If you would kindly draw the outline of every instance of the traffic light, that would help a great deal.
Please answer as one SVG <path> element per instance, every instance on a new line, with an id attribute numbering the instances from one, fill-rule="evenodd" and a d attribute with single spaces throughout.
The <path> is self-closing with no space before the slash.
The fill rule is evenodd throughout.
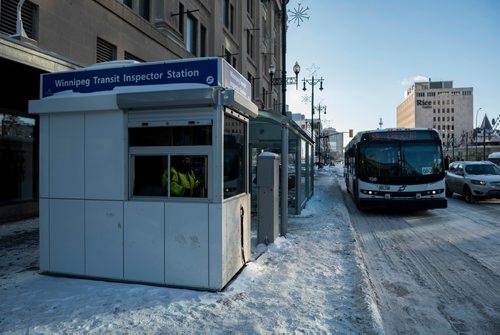
<path id="1" fill-rule="evenodd" d="M 353 129 L 349 129 L 349 137 L 352 138 L 353 136 Z"/>

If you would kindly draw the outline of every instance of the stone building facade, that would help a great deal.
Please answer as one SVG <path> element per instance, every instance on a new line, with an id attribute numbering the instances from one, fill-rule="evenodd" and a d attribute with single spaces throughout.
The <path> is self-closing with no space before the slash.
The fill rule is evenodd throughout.
<path id="1" fill-rule="evenodd" d="M 38 182 L 38 121 L 36 116 L 28 114 L 28 101 L 39 97 L 40 73 L 72 70 L 101 62 L 119 60 L 134 60 L 142 62 L 198 57 L 223 57 L 252 83 L 252 100 L 262 109 L 275 110 L 279 114 L 280 87 L 271 85 L 269 71 L 270 64 L 274 64 L 277 70 L 281 70 L 281 1 L 276 0 L 41 0 L 0 0 L 0 68 L 5 77 L 0 108 L 0 222 L 37 214 Z M 21 14 L 22 28 L 16 20 L 19 9 Z"/>
<path id="2" fill-rule="evenodd" d="M 458 146 L 463 142 L 466 134 L 471 132 L 474 127 L 473 120 L 473 87 L 459 88 L 453 88 L 453 81 L 442 81 L 434 82 L 429 80 L 428 82 L 417 82 L 406 90 L 404 99 L 397 107 L 397 127 L 401 127 L 434 128 L 440 132 L 445 148 L 449 146 Z"/>

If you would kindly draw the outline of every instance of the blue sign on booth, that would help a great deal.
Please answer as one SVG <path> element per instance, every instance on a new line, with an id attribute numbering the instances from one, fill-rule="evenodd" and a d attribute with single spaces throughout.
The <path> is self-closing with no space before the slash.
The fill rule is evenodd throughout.
<path id="1" fill-rule="evenodd" d="M 242 93 L 245 97 L 250 98 L 251 88 L 248 81 L 239 73 L 222 59 L 214 58 L 198 58 L 194 59 L 138 64 L 130 64 L 114 67 L 85 69 L 68 72 L 51 73 L 42 75 L 41 99 L 65 91 L 72 91 L 76 93 L 88 93 L 112 90 L 117 87 L 188 83 L 212 86 L 223 86 L 232 88 Z M 224 64 L 220 70 L 219 64 L 221 60 Z"/>

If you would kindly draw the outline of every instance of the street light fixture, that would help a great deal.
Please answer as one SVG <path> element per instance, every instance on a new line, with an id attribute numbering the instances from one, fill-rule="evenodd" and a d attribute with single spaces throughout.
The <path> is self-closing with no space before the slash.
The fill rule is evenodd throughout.
<path id="1" fill-rule="evenodd" d="M 293 72 L 295 73 L 295 77 L 286 77 L 285 80 L 285 84 L 287 85 L 291 85 L 295 84 L 296 85 L 296 89 L 298 89 L 298 75 L 300 72 L 301 68 L 297 61 L 296 62 L 293 67 Z M 275 86 L 282 85 L 283 83 L 283 78 L 277 77 L 277 78 L 273 76 L 276 72 L 276 68 L 274 64 L 272 63 L 269 68 L 269 73 L 271 80 L 272 85 L 277 85 Z"/>
<path id="2" fill-rule="evenodd" d="M 321 92 L 323 89 L 323 80 L 325 80 L 321 77 L 320 79 L 315 79 L 313 75 L 312 78 L 308 79 L 304 78 L 303 81 L 303 91 L 307 91 L 306 84 L 306 83 L 310 85 L 311 85 L 312 89 L 311 100 L 311 135 L 313 143 L 313 149 L 311 155 L 311 182 L 312 192 L 310 193 L 314 194 L 314 151 L 315 153 L 314 147 L 315 143 L 314 138 L 314 89 L 315 85 L 319 83 L 320 84 L 319 88 Z"/>

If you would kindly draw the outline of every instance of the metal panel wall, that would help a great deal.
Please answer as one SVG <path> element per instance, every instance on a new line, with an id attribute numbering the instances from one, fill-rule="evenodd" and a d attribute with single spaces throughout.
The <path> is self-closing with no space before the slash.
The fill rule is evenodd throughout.
<path id="1" fill-rule="evenodd" d="M 85 203 L 85 249 L 86 275 L 116 279 L 123 279 L 123 201 L 91 201 L 87 200 Z"/>
<path id="2" fill-rule="evenodd" d="M 50 232 L 49 199 L 40 198 L 39 201 L 39 267 L 41 271 L 48 271 L 50 268 L 50 238 L 49 240 Z"/>
<path id="3" fill-rule="evenodd" d="M 89 112 L 85 113 L 85 199 L 126 200 L 126 193 L 125 188 L 127 184 L 125 171 L 127 158 L 126 153 L 126 119 L 122 111 L 101 111 L 97 112 Z"/>
<path id="4" fill-rule="evenodd" d="M 50 227 L 50 271 L 69 274 L 85 274 L 84 253 L 84 200 L 51 199 L 49 207 Z"/>
<path id="5" fill-rule="evenodd" d="M 142 202 L 125 202 L 124 211 L 125 224 L 124 225 L 124 278 L 128 280 L 161 283 L 165 283 L 165 249 L 164 206 L 164 202 Z"/>
<path id="6" fill-rule="evenodd" d="M 201 203 L 191 202 L 187 203 L 175 202 L 165 203 L 165 283 L 168 285 L 175 285 L 193 287 L 207 288 L 209 267 L 208 260 L 209 255 L 208 234 L 209 221 L 208 212 L 208 203 Z"/>
<path id="7" fill-rule="evenodd" d="M 51 198 L 76 199 L 84 199 L 84 113 L 73 114 L 67 113 L 60 113 L 50 115 L 49 140 L 50 145 L 49 154 L 49 193 Z"/>

